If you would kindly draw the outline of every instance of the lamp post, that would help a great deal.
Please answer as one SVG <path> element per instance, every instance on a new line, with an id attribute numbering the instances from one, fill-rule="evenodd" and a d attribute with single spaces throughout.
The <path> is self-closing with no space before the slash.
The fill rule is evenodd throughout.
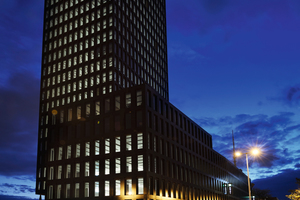
<path id="1" fill-rule="evenodd" d="M 235 153 L 236 157 L 238 157 L 242 155 L 243 154 L 244 154 L 246 155 L 246 159 L 247 173 L 248 182 L 248 186 L 249 200 L 251 200 L 251 191 L 250 184 L 249 171 L 248 158 L 248 154 L 251 153 L 253 155 L 258 155 L 260 153 L 259 149 L 255 148 L 253 149 L 249 152 L 242 153 L 238 151 L 238 152 Z"/>

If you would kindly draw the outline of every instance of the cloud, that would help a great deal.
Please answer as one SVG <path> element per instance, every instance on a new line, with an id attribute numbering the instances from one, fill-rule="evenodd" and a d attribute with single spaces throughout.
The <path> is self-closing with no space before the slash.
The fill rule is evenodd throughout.
<path id="1" fill-rule="evenodd" d="M 5 184 L 1 184 L 0 187 L 0 188 L 4 188 L 4 190 L 12 190 L 10 189 L 14 190 L 14 194 L 27 193 L 31 193 L 35 192 L 35 188 L 33 188 L 27 185 L 23 185 L 13 184 L 3 183 Z"/>
<path id="2" fill-rule="evenodd" d="M 0 151 L 1 163 L 0 168 L 0 175 L 22 175 L 33 174 L 35 170 L 36 156 L 37 130 L 38 121 L 39 95 L 39 89 L 40 81 L 36 78 L 33 75 L 30 71 L 23 71 L 23 73 L 18 73 L 12 74 L 8 81 L 7 87 L 0 87 L 0 105 L 2 109 L 0 113 L 0 124 L 1 130 Z"/>
<path id="3" fill-rule="evenodd" d="M 23 196 L 19 196 L 5 195 L 1 195 L 0 193 L 0 199 L 3 200 L 32 200 L 34 199 L 27 197 Z M 35 198 L 35 200 L 37 200 L 40 198 Z"/>

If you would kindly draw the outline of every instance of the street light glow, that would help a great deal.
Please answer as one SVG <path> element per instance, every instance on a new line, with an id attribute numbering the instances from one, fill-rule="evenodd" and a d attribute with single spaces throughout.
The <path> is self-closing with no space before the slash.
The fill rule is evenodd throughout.
<path id="1" fill-rule="evenodd" d="M 238 157 L 242 155 L 242 153 L 238 151 L 236 153 L 235 151 L 235 156 Z"/>
<path id="2" fill-rule="evenodd" d="M 254 148 L 251 150 L 251 154 L 256 156 L 260 154 L 260 150 L 258 148 Z"/>

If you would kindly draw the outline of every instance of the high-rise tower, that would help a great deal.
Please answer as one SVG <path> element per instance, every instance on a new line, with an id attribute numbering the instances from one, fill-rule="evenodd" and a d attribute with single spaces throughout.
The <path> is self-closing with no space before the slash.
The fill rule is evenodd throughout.
<path id="1" fill-rule="evenodd" d="M 186 116 L 169 102 L 166 31 L 166 9 L 165 0 L 45 0 L 40 106 L 36 193 L 42 195 L 47 199 L 95 199 L 99 198 L 122 199 L 160 199 L 165 198 L 184 199 L 215 198 L 226 199 L 231 198 L 236 199 L 246 191 L 246 177 L 228 161 L 212 149 L 212 140 L 210 135 Z"/>

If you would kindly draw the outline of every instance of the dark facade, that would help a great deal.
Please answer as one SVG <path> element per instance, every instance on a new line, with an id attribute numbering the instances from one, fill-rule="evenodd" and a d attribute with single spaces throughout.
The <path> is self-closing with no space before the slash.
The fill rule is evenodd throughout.
<path id="1" fill-rule="evenodd" d="M 44 28 L 39 127 L 36 190 L 36 194 L 45 195 L 45 199 L 168 199 L 206 200 L 215 199 L 239 199 L 247 195 L 247 177 L 228 160 L 213 150 L 211 135 L 191 120 L 175 107 L 168 102 L 168 83 L 165 0 L 45 0 Z"/>

